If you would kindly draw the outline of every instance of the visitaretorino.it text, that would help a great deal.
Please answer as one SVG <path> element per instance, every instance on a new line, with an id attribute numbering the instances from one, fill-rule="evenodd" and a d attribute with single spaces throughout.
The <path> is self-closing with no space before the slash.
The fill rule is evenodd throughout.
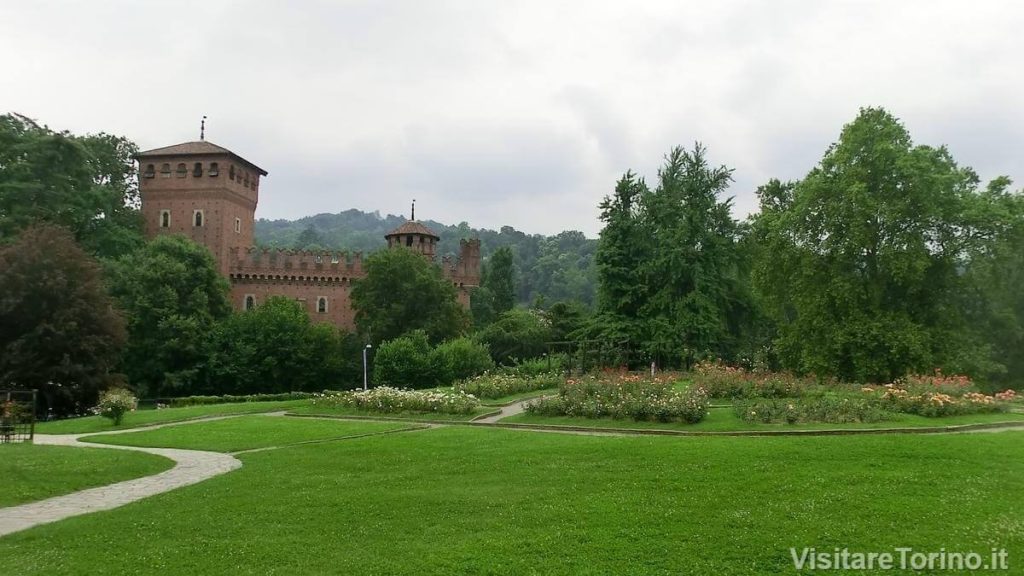
<path id="1" fill-rule="evenodd" d="M 798 548 L 790 548 L 790 553 L 796 570 L 947 570 L 952 571 L 1009 570 L 1008 554 L 1005 549 L 993 548 L 987 553 L 952 551 L 942 548 L 937 551 L 918 551 L 908 547 L 897 547 L 885 552 L 873 551 L 852 551 L 847 548 L 836 548 L 829 550 L 819 550 L 813 547 Z"/>

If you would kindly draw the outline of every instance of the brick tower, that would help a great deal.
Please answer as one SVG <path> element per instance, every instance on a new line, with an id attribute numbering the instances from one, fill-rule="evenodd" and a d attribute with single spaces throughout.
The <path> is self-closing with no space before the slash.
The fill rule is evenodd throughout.
<path id="1" fill-rule="evenodd" d="M 139 187 L 147 237 L 151 238 L 160 234 L 181 234 L 207 247 L 214 255 L 220 272 L 226 276 L 229 271 L 229 256 L 232 249 L 253 246 L 254 215 L 258 198 L 260 177 L 268 175 L 266 171 L 226 149 L 204 140 L 200 140 L 141 152 L 135 155 L 140 167 Z"/>

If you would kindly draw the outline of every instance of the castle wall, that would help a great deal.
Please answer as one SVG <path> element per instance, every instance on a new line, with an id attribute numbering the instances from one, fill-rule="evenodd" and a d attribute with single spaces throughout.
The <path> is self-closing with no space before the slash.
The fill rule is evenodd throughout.
<path id="1" fill-rule="evenodd" d="M 354 311 L 351 306 L 350 295 L 351 286 L 349 282 L 320 281 L 309 279 L 300 280 L 241 277 L 234 275 L 230 278 L 231 286 L 231 302 L 237 310 L 245 310 L 246 295 L 252 295 L 256 306 L 265 302 L 272 296 L 281 296 L 293 299 L 300 303 L 313 322 L 328 323 L 349 331 L 355 331 Z M 327 312 L 319 312 L 317 308 L 318 300 L 322 297 L 327 298 Z"/>
<path id="2" fill-rule="evenodd" d="M 222 274 L 230 280 L 232 305 L 238 310 L 246 310 L 247 296 L 256 307 L 272 296 L 282 296 L 299 301 L 314 322 L 325 322 L 347 330 L 355 331 L 354 312 L 351 307 L 350 292 L 354 281 L 365 276 L 361 253 L 272 250 L 253 247 L 255 216 L 262 170 L 227 150 L 213 145 L 215 152 L 194 153 L 196 146 L 212 146 L 205 143 L 189 143 L 139 154 L 139 186 L 147 238 L 163 234 L 181 234 L 210 249 Z M 469 290 L 480 282 L 480 240 L 462 240 L 458 257 L 443 259 L 438 263 L 434 257 L 436 235 L 417 222 L 410 222 L 411 234 L 388 237 L 389 246 L 409 243 L 432 262 L 439 264 L 445 277 L 456 287 L 459 303 L 468 310 L 470 305 Z M 197 209 L 203 212 L 203 225 L 195 226 L 194 214 Z M 326 310 L 320 311 L 317 304 L 321 298 L 326 299 Z M 164 213 L 169 213 L 168 226 L 162 226 Z"/>

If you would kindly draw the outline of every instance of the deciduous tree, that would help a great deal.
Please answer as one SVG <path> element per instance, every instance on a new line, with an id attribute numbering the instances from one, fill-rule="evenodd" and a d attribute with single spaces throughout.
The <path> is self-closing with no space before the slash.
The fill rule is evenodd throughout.
<path id="1" fill-rule="evenodd" d="M 40 389 L 44 408 L 52 408 L 57 415 L 80 412 L 95 405 L 99 392 L 111 382 L 111 374 L 126 339 L 125 321 L 115 308 L 104 287 L 100 268 L 96 261 L 77 246 L 69 230 L 48 224 L 39 224 L 25 229 L 12 244 L 0 249 L 0 388 Z"/>

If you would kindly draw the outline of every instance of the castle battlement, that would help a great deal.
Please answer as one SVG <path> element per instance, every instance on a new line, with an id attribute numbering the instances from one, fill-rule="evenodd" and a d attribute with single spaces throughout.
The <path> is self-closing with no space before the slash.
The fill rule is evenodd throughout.
<path id="1" fill-rule="evenodd" d="M 253 247 L 243 248 L 236 247 L 229 250 L 229 274 L 233 277 L 253 277 L 273 279 L 293 279 L 308 277 L 337 276 L 336 281 L 347 281 L 352 278 L 362 277 L 364 273 L 362 266 L 362 252 L 332 251 L 316 251 L 273 249 Z"/>

